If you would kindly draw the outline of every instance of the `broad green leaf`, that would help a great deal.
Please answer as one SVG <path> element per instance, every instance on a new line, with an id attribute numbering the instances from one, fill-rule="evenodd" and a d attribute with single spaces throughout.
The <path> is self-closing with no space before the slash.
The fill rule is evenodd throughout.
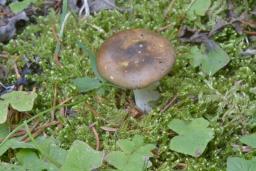
<path id="1" fill-rule="evenodd" d="M 22 11 L 28 7 L 31 3 L 34 3 L 39 0 L 24 0 L 22 1 L 17 1 L 10 4 L 9 6 L 14 13 L 18 13 Z"/>
<path id="2" fill-rule="evenodd" d="M 13 108 L 18 111 L 23 112 L 32 110 L 34 102 L 37 96 L 37 94 L 33 92 L 18 91 L 14 91 L 10 93 L 8 93 L 3 95 L 2 98 L 10 103 L 12 107 Z"/>
<path id="3" fill-rule="evenodd" d="M 77 86 L 81 93 L 82 92 L 87 92 L 98 88 L 102 85 L 100 81 L 98 79 L 86 77 L 81 77 L 83 78 L 77 78 L 73 80 L 73 84 Z"/>
<path id="4" fill-rule="evenodd" d="M 198 47 L 195 46 L 191 48 L 190 54 L 191 64 L 193 67 L 197 67 L 201 65 L 201 64 L 204 59 L 205 57 L 206 59 L 206 55 L 204 55 Z"/>
<path id="5" fill-rule="evenodd" d="M 28 170 L 35 171 L 40 171 L 44 170 L 51 171 L 58 171 L 58 168 L 52 164 L 51 163 L 47 163 L 43 160 L 39 159 L 38 155 L 33 151 L 29 149 L 21 149 L 20 151 L 16 153 L 16 157 L 19 162 L 22 166 Z"/>
<path id="6" fill-rule="evenodd" d="M 35 149 L 35 148 L 32 144 L 28 143 L 26 143 L 19 141 L 16 139 L 9 139 L 0 146 L 0 156 L 2 156 L 7 150 L 11 148 L 12 149 L 17 149 L 24 148 Z"/>
<path id="7" fill-rule="evenodd" d="M 213 41 L 212 40 L 208 40 L 206 43 L 207 52 L 206 54 L 202 52 L 201 51 L 199 48 L 195 47 L 192 48 L 190 52 L 191 65 L 195 67 L 196 67 L 200 66 L 203 72 L 209 75 L 213 75 L 218 71 L 228 64 L 230 60 L 229 57 L 226 52 Z"/>
<path id="8" fill-rule="evenodd" d="M 213 41 L 210 40 L 208 43 L 207 50 L 208 48 L 207 58 L 205 58 L 202 62 L 202 70 L 206 73 L 210 75 L 213 75 L 222 68 L 228 64 L 230 60 L 229 57 L 226 52 Z"/>
<path id="9" fill-rule="evenodd" d="M 7 119 L 8 110 L 9 102 L 8 102 L 4 100 L 0 100 L 0 124 L 3 124 Z"/>
<path id="10" fill-rule="evenodd" d="M 195 14 L 200 16 L 204 16 L 207 11 L 211 5 L 211 0 L 194 0 L 191 5 L 188 11 L 187 12 L 188 16 L 191 17 L 189 16 L 194 16 Z"/>
<path id="11" fill-rule="evenodd" d="M 227 171 L 255 171 L 256 167 L 256 160 L 247 160 L 237 157 L 229 157 L 227 160 Z"/>
<path id="12" fill-rule="evenodd" d="M 2 162 L 0 162 L 0 171 L 27 171 L 26 168 L 25 168 L 21 166 L 16 165 Z"/>
<path id="13" fill-rule="evenodd" d="M 170 149 L 181 153 L 190 155 L 195 157 L 199 157 L 204 151 L 209 141 L 214 138 L 214 133 L 211 128 L 207 128 L 209 124 L 210 123 L 206 120 L 202 118 L 196 118 L 198 119 L 194 119 L 191 121 L 184 121 L 177 119 L 173 119 L 169 124 L 169 128 L 179 134 L 179 135 L 171 139 L 170 145 Z"/>
<path id="14" fill-rule="evenodd" d="M 240 140 L 241 142 L 254 148 L 256 148 L 256 133 L 248 135 L 246 135 L 240 138 Z"/>
<path id="15" fill-rule="evenodd" d="M 48 138 L 42 137 L 40 137 L 36 139 L 36 142 L 40 148 L 42 150 L 53 159 L 59 163 L 59 164 L 63 165 L 66 158 L 67 152 L 67 151 L 59 147 L 58 144 L 57 140 L 52 137 Z"/>
<path id="16" fill-rule="evenodd" d="M 104 81 L 104 80 L 100 75 L 98 72 L 97 68 L 96 57 L 95 53 L 93 53 L 93 51 L 84 44 L 81 42 L 78 41 L 76 42 L 79 47 L 80 48 L 82 49 L 84 53 L 88 55 L 90 60 L 90 64 L 95 75 L 99 80 Z"/>
<path id="17" fill-rule="evenodd" d="M 134 171 L 134 170 L 138 171 L 142 171 L 144 170 L 151 165 L 149 159 L 152 155 L 151 151 L 156 147 L 152 144 L 144 144 L 142 136 L 137 135 L 131 140 L 126 139 L 124 140 L 120 140 L 116 143 L 121 149 L 123 151 L 113 151 L 108 154 L 106 158 L 107 162 L 112 165 L 119 170 L 124 171 Z"/>
<path id="18" fill-rule="evenodd" d="M 5 138 L 9 133 L 10 132 L 7 124 L 0 124 L 0 138 Z"/>
<path id="19" fill-rule="evenodd" d="M 78 171 L 90 171 L 93 169 L 99 168 L 102 164 L 103 160 L 103 152 L 100 152 L 93 149 L 87 144 L 81 141 L 77 140 L 76 139 L 68 151 L 68 153 L 65 161 L 63 167 L 62 165 L 61 171 L 73 171 L 71 170 Z"/>
<path id="20" fill-rule="evenodd" d="M 8 93 L 1 96 L 0 105 L 0 124 L 4 123 L 5 122 L 7 118 L 9 104 L 11 107 L 18 111 L 23 112 L 32 110 L 34 102 L 37 96 L 37 94 L 33 92 L 18 91 L 15 91 Z"/>

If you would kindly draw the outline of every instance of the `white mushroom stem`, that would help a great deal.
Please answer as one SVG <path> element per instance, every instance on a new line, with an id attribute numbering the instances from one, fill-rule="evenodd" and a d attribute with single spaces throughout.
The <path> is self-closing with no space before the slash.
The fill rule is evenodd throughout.
<path id="1" fill-rule="evenodd" d="M 160 95 L 156 88 L 158 84 L 159 83 L 157 83 L 141 89 L 137 89 L 133 90 L 134 94 L 135 102 L 137 107 L 142 111 L 146 113 L 149 113 L 152 109 L 151 103 L 159 99 Z"/>

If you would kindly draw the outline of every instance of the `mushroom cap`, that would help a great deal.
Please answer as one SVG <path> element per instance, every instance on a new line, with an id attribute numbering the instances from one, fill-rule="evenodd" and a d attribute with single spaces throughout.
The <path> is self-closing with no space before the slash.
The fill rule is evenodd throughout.
<path id="1" fill-rule="evenodd" d="M 101 76 L 108 81 L 114 84 L 123 88 L 134 89 L 138 89 L 146 87 L 155 82 L 159 80 L 170 71 L 172 67 L 175 62 L 175 52 L 171 44 L 167 39 L 156 33 L 148 30 L 142 29 L 132 29 L 116 33 L 105 41 L 100 48 L 97 55 L 97 69 Z"/>

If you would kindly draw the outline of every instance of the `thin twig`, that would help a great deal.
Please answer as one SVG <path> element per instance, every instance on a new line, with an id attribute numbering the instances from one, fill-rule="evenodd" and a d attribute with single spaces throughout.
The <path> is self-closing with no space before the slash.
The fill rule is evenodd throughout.
<path id="1" fill-rule="evenodd" d="M 176 0 L 172 0 L 169 5 L 164 11 L 164 17 L 167 17 L 168 13 L 173 9 L 173 6 Z"/>
<path id="2" fill-rule="evenodd" d="M 169 109 L 174 103 L 176 100 L 178 96 L 179 95 L 175 95 L 172 99 L 168 100 L 166 104 L 164 106 L 160 111 L 160 113 L 162 113 Z"/>
<path id="3" fill-rule="evenodd" d="M 99 117 L 100 115 L 91 105 L 85 102 L 85 106 L 93 113 L 94 117 Z"/>
<path id="4" fill-rule="evenodd" d="M 55 107 L 56 106 L 57 92 L 57 86 L 55 83 L 54 88 L 54 96 L 53 100 L 52 107 Z M 55 119 L 55 110 L 52 110 L 51 115 L 51 120 L 54 121 Z"/>
<path id="5" fill-rule="evenodd" d="M 59 121 L 52 121 L 50 122 L 49 122 L 39 127 L 35 130 L 36 131 L 32 133 L 32 137 L 35 138 L 40 135 L 41 135 L 42 132 L 47 128 L 55 125 L 59 123 Z M 29 137 L 24 137 L 22 140 L 22 141 L 27 142 L 31 141 L 31 138 Z M 32 132 L 32 129 L 30 129 L 31 131 L 29 132 Z"/>
<path id="6" fill-rule="evenodd" d="M 24 130 L 18 130 L 17 132 L 13 134 L 10 138 L 13 138 L 22 136 L 26 134 L 26 131 Z M 0 138 L 0 142 L 4 141 L 4 139 Z"/>
<path id="7" fill-rule="evenodd" d="M 95 137 L 96 143 L 96 150 L 99 150 L 100 146 L 100 143 L 99 136 L 95 127 L 95 123 L 92 124 L 88 127 L 91 128 L 93 133 Z"/>

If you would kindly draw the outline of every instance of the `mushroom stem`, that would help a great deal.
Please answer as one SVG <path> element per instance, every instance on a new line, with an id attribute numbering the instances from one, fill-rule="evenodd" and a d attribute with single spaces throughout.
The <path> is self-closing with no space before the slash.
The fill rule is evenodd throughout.
<path id="1" fill-rule="evenodd" d="M 138 108 L 145 113 L 149 113 L 152 109 L 151 102 L 153 102 L 159 99 L 160 95 L 156 88 L 158 84 L 158 82 L 147 87 L 140 89 L 134 89 L 133 91 L 134 93 L 135 103 Z"/>

